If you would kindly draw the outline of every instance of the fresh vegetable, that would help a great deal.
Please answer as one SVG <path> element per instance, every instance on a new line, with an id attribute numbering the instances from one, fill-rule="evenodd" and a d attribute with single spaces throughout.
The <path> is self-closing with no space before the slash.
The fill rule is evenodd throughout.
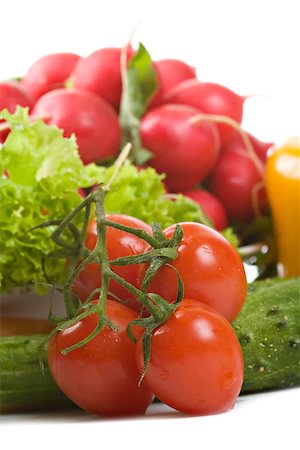
<path id="1" fill-rule="evenodd" d="M 165 105 L 148 112 L 142 119 L 140 128 L 142 144 L 153 153 L 153 158 L 148 163 L 160 173 L 166 173 L 166 183 L 169 189 L 174 192 L 190 189 L 207 177 L 213 168 L 217 160 L 219 153 L 219 140 L 216 128 L 213 124 L 207 121 L 203 121 L 198 124 L 192 124 L 191 119 L 199 112 L 191 107 L 183 105 Z"/>
<path id="2" fill-rule="evenodd" d="M 221 152 L 229 151 L 234 150 L 232 151 L 239 150 L 237 151 L 243 150 L 247 153 L 247 149 L 245 143 L 242 137 L 240 132 L 237 130 L 233 130 L 230 139 L 221 147 Z M 251 143 L 256 154 L 264 164 L 267 157 L 267 153 L 270 148 L 273 144 L 272 142 L 263 142 L 258 139 L 250 133 L 245 132 L 247 135 Z"/>
<path id="3" fill-rule="evenodd" d="M 221 115 L 229 117 L 239 123 L 241 123 L 243 111 L 243 105 L 245 98 L 238 95 L 226 87 L 215 83 L 201 82 L 197 80 L 188 80 L 178 85 L 165 96 L 165 103 L 174 103 L 188 105 L 197 109 L 201 112 L 209 114 Z M 233 128 L 229 125 L 225 123 L 218 123 L 218 129 L 222 144 L 224 144 L 231 136 L 233 132 Z"/>
<path id="4" fill-rule="evenodd" d="M 35 101 L 44 94 L 54 89 L 62 88 L 69 77 L 75 66 L 80 59 L 79 55 L 72 53 L 56 53 L 47 55 L 40 58 L 32 64 L 27 73 L 21 80 L 21 83 L 26 92 L 28 92 Z"/>
<path id="5" fill-rule="evenodd" d="M 164 59 L 153 62 L 153 66 L 156 74 L 157 82 L 157 89 L 150 103 L 149 107 L 152 108 L 159 106 L 162 104 L 164 98 L 170 90 L 180 83 L 186 80 L 196 78 L 196 73 L 195 69 L 184 62 L 179 60 L 173 59 Z"/>
<path id="6" fill-rule="evenodd" d="M 151 355 L 149 365 L 141 386 L 148 386 L 159 399 L 168 405 L 182 412 L 189 414 L 211 414 L 223 412 L 232 408 L 241 389 L 243 378 L 243 361 L 242 352 L 237 338 L 229 323 L 213 309 L 202 303 L 192 300 L 184 299 L 169 320 L 154 330 L 151 340 Z M 137 361 L 140 373 L 143 371 L 143 355 L 142 338 L 139 336 L 136 349 Z"/>
<path id="7" fill-rule="evenodd" d="M 139 376 L 135 361 L 135 345 L 126 332 L 127 324 L 137 318 L 137 313 L 124 305 L 112 300 L 107 301 L 107 316 L 119 329 L 110 329 L 107 325 L 85 346 L 74 349 L 66 355 L 62 355 L 61 351 L 77 343 L 94 330 L 97 324 L 97 314 L 90 315 L 71 327 L 64 331 L 56 333 L 49 343 L 48 352 L 49 365 L 53 377 L 64 393 L 82 408 L 94 414 L 112 416 L 144 413 L 153 399 L 151 391 L 146 386 L 138 387 Z M 137 329 L 135 333 L 139 334 L 143 330 Z"/>
<path id="8" fill-rule="evenodd" d="M 183 230 L 183 237 L 177 250 L 179 255 L 170 264 L 177 269 L 180 274 L 184 287 L 184 294 L 186 298 L 194 299 L 207 304 L 215 309 L 230 321 L 235 320 L 243 305 L 247 290 L 246 277 L 241 259 L 232 245 L 218 232 L 204 225 L 190 222 L 191 223 L 180 223 Z M 148 291 L 156 293 L 170 302 L 175 302 L 178 284 L 176 280 L 176 272 L 168 266 L 163 266 L 157 272 L 148 287 Z M 139 279 L 141 286 L 148 266 L 144 264 L 139 273 Z M 174 225 L 164 230 L 164 235 L 169 239 L 176 229 Z"/>
<path id="9" fill-rule="evenodd" d="M 93 93 L 76 90 L 57 89 L 42 96 L 33 107 L 32 114 L 36 117 L 40 116 L 49 124 L 54 124 L 63 130 L 65 138 L 75 134 L 78 145 L 80 157 L 85 164 L 104 160 L 116 157 L 119 150 L 120 142 L 120 129 L 117 116 L 115 112 L 110 105 Z"/>
<path id="10" fill-rule="evenodd" d="M 4 413 L 8 412 L 39 411 L 74 408 L 75 406 L 61 391 L 53 380 L 48 367 L 46 346 L 45 345 L 46 335 L 34 335 L 32 336 L 13 336 L 0 338 L 0 412 Z"/>
<path id="11" fill-rule="evenodd" d="M 120 223 L 120 217 L 115 221 L 108 220 L 104 210 L 104 199 L 110 186 L 110 182 L 105 186 L 100 186 L 86 197 L 80 206 L 70 213 L 58 227 L 55 239 L 60 238 L 66 227 L 72 224 L 81 210 L 85 208 L 85 223 L 88 223 L 91 205 L 95 203 L 97 238 L 93 237 L 91 252 L 85 252 L 81 245 L 74 248 L 66 248 L 70 255 L 70 261 L 67 280 L 63 288 L 67 317 L 59 321 L 58 326 L 53 332 L 49 344 L 49 365 L 56 382 L 73 401 L 88 411 L 101 415 L 111 415 L 144 412 L 151 400 L 147 403 L 143 397 L 141 407 L 140 398 L 135 404 L 135 392 L 130 395 L 130 389 L 139 390 L 137 366 L 131 362 L 128 371 L 125 363 L 134 349 L 134 343 L 137 339 L 142 341 L 142 376 L 148 376 L 148 370 L 151 366 L 152 342 L 157 329 L 174 317 L 182 301 L 184 286 L 178 269 L 173 268 L 177 281 L 176 297 L 172 304 L 155 293 L 146 293 L 144 282 L 150 281 L 158 269 L 177 260 L 177 253 L 182 245 L 190 245 L 192 234 L 184 242 L 184 225 L 192 226 L 197 224 L 174 225 L 171 235 L 164 234 L 157 224 L 152 225 L 152 234 Z M 235 385 L 230 391 L 228 386 L 222 387 L 227 393 L 221 402 L 215 402 L 214 398 L 221 397 L 216 382 L 212 387 L 212 403 L 208 409 L 199 409 L 199 405 L 189 410 L 179 402 L 176 408 L 184 412 L 220 412 L 232 407 L 242 382 L 242 366 L 231 365 L 231 352 L 236 355 L 235 344 L 238 348 L 241 363 L 241 351 L 236 337 L 224 318 L 216 313 L 227 326 L 235 340 L 228 343 L 229 351 L 226 356 L 229 360 L 227 371 L 231 370 L 229 386 Z M 110 246 L 106 239 L 108 227 L 128 232 L 144 240 L 152 248 L 147 252 L 144 245 L 142 254 L 131 254 L 111 259 L 109 253 Z M 90 302 L 96 292 L 91 293 L 82 306 L 73 292 L 73 283 L 80 273 L 91 261 L 101 265 L 101 289 L 96 300 Z M 111 280 L 115 281 L 135 296 L 143 307 L 140 315 L 117 302 L 109 300 Z M 113 267 L 138 264 L 142 262 L 150 262 L 150 268 L 146 273 L 140 289 L 126 279 L 128 274 L 122 278 Z M 216 332 L 219 339 L 209 352 L 208 360 L 212 361 L 218 353 L 224 351 L 221 333 Z M 107 373 L 107 354 L 113 357 L 112 367 L 117 367 L 116 374 L 112 369 Z M 134 315 L 127 317 L 126 323 L 120 323 L 123 307 Z M 126 374 L 126 383 L 120 383 L 119 365 Z M 123 334 L 132 347 L 128 355 L 128 347 L 123 351 Z M 118 403 L 111 397 L 111 392 L 118 392 Z M 139 326 L 141 339 L 135 332 L 135 325 Z M 235 382 L 240 376 L 240 380 L 237 393 Z M 196 309 L 201 303 L 193 299 Z M 116 167 L 123 161 L 120 154 Z M 157 395 L 156 389 L 149 385 L 151 390 Z M 196 387 L 188 396 L 190 401 Z M 110 333 L 116 333 L 111 338 L 105 334 Z M 78 258 L 84 257 L 78 267 Z M 202 385 L 197 382 L 196 391 Z M 94 382 L 93 376 L 96 370 L 97 375 Z M 61 247 L 65 248 L 64 243 L 59 241 Z M 78 230 L 78 235 L 82 235 L 82 230 Z M 96 355 L 92 357 L 94 347 Z M 105 363 L 101 363 L 103 355 Z M 179 375 L 179 383 L 183 375 Z M 220 360 L 221 368 L 224 362 Z M 206 376 L 211 376 L 208 370 Z M 133 394 L 130 405 L 128 403 Z M 219 363 L 214 361 L 213 366 Z M 218 372 L 217 379 L 221 376 Z"/>
<path id="12" fill-rule="evenodd" d="M 245 362 L 245 372 L 243 388 L 243 392 L 249 392 L 300 385 L 300 368 L 299 364 L 300 358 L 300 303 L 299 298 L 300 278 L 281 281 L 263 280 L 250 286 L 246 301 L 241 313 L 235 321 L 233 325 L 241 344 Z"/>
<path id="13" fill-rule="evenodd" d="M 105 100 L 118 111 L 120 104 L 122 88 L 121 67 L 121 53 L 122 49 L 118 48 L 104 48 L 94 52 L 85 58 L 83 58 L 79 61 L 71 75 L 71 82 L 74 88 L 91 92 L 96 94 Z M 127 60 L 130 60 L 134 53 L 131 47 L 127 46 Z"/>
<path id="14" fill-rule="evenodd" d="M 127 256 L 132 256 L 144 253 L 147 245 L 145 241 L 130 233 L 108 226 L 106 230 L 106 242 L 109 260 Z M 74 282 L 73 289 L 82 301 L 86 300 L 93 291 L 101 286 L 101 269 L 98 263 L 89 263 L 81 272 Z M 140 310 L 140 305 L 136 298 L 119 284 L 112 279 L 109 286 L 109 291 L 129 306 L 138 311 Z M 140 220 L 126 215 L 115 214 L 107 215 L 107 219 L 114 222 L 137 229 L 145 230 L 147 233 L 152 234 L 151 227 Z M 135 286 L 137 286 L 137 275 L 140 267 L 137 263 L 133 265 L 121 266 L 113 267 L 113 270 L 124 279 Z M 91 251 L 95 248 L 97 237 L 97 225 L 95 220 L 89 223 L 85 243 L 86 247 Z"/>
<path id="15" fill-rule="evenodd" d="M 195 189 L 184 191 L 183 194 L 184 195 L 198 203 L 202 210 L 205 214 L 211 221 L 213 225 L 216 230 L 220 231 L 224 229 L 228 226 L 228 222 L 226 210 L 218 198 L 211 193 L 203 189 L 199 189 L 195 188 Z"/>
<path id="16" fill-rule="evenodd" d="M 0 82 L 0 113 L 2 109 L 7 109 L 10 113 L 14 113 L 16 109 L 17 105 L 26 106 L 29 108 L 31 108 L 33 104 L 32 100 L 29 96 L 20 85 L 21 84 L 14 81 L 10 81 L 6 82 Z M 9 129 L 4 122 L 0 119 L 0 145 L 4 142 L 7 137 L 9 133 Z"/>
<path id="17" fill-rule="evenodd" d="M 33 103 L 31 98 L 23 88 L 20 84 L 14 81 L 9 81 L 5 82 L 0 82 L 0 110 L 7 109 L 10 113 L 14 113 L 16 109 L 17 105 L 31 108 Z"/>
<path id="18" fill-rule="evenodd" d="M 221 154 L 210 176 L 210 187 L 212 191 L 220 200 L 224 206 L 230 219 L 244 223 L 248 223 L 265 212 L 267 204 L 267 200 L 262 171 L 258 170 L 251 157 L 244 149 L 237 149 L 225 152 Z"/>
<path id="19" fill-rule="evenodd" d="M 295 137 L 287 141 L 281 146 L 275 147 L 267 160 L 266 171 L 266 185 L 268 197 L 270 204 L 274 226 L 276 239 L 278 266 L 278 271 L 281 276 L 290 277 L 300 275 L 300 245 L 299 241 L 300 225 L 300 137 Z"/>

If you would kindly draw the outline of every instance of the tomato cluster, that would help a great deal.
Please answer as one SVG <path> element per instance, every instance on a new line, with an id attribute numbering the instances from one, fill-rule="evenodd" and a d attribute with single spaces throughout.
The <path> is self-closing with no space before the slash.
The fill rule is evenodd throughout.
<path id="1" fill-rule="evenodd" d="M 167 265 L 160 267 L 148 287 L 147 294 L 158 294 L 172 305 L 176 299 L 177 284 L 176 277 L 177 270 L 184 285 L 184 299 L 166 319 L 156 325 L 152 330 L 150 359 L 145 372 L 145 327 L 151 320 L 152 309 L 147 311 L 133 294 L 112 279 L 108 287 L 110 295 L 106 308 L 108 319 L 119 327 L 119 331 L 107 325 L 89 342 L 63 355 L 63 350 L 79 342 L 91 333 L 97 324 L 97 316 L 94 312 L 63 331 L 58 331 L 49 341 L 49 365 L 54 379 L 64 392 L 78 405 L 90 412 L 101 415 L 139 414 L 145 411 L 155 396 L 170 406 L 188 414 L 210 414 L 226 411 L 233 406 L 240 391 L 243 379 L 243 358 L 238 340 L 229 322 L 237 316 L 244 302 L 247 286 L 243 265 L 236 251 L 221 234 L 199 223 L 180 223 L 184 235 L 178 245 L 176 258 L 169 262 L 176 271 Z M 106 243 L 109 260 L 143 254 L 150 250 L 149 243 L 124 229 L 106 226 Z M 83 303 L 95 289 L 101 288 L 101 265 L 90 262 L 80 273 L 72 288 Z M 121 266 L 111 265 L 111 269 L 121 278 L 141 291 L 145 274 L 150 263 Z M 145 230 L 150 237 L 154 235 L 148 225 L 132 217 L 120 215 L 108 215 L 105 220 L 137 230 Z M 89 225 L 85 243 L 88 250 L 93 250 L 97 242 L 97 225 L 93 220 Z M 175 225 L 163 230 L 163 236 L 171 240 L 174 235 Z M 131 322 L 136 345 L 126 331 Z M 96 297 L 91 304 L 96 304 Z"/>
<path id="2" fill-rule="evenodd" d="M 211 220 L 216 229 L 220 230 L 228 226 L 228 221 L 249 222 L 266 208 L 266 197 L 263 182 L 264 159 L 271 143 L 264 143 L 244 131 L 244 139 L 237 128 L 242 122 L 244 98 L 221 84 L 199 81 L 195 69 L 185 62 L 174 59 L 164 59 L 152 62 L 156 78 L 156 90 L 148 103 L 145 114 L 141 117 L 139 130 L 141 145 L 150 151 L 152 156 L 146 164 L 166 174 L 166 188 L 171 193 L 182 192 L 198 203 Z M 122 128 L 119 116 L 121 99 L 123 92 L 121 64 L 122 48 L 102 48 L 85 57 L 70 53 L 60 53 L 44 56 L 34 63 L 19 83 L 13 82 L 0 83 L 0 110 L 6 107 L 12 112 L 17 104 L 30 107 L 32 116 L 41 116 L 48 124 L 55 124 L 64 130 L 65 137 L 75 134 L 83 163 L 98 162 L 116 158 L 122 139 Z M 129 45 L 126 52 L 127 62 L 132 60 L 135 52 Z M 201 117 L 197 122 L 192 119 L 200 113 Z"/>

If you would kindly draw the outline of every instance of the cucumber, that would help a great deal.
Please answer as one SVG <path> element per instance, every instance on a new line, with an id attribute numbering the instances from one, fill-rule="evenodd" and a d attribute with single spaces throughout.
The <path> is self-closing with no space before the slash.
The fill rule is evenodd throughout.
<path id="1" fill-rule="evenodd" d="M 32 411 L 76 407 L 60 390 L 51 377 L 47 363 L 47 356 L 45 347 L 42 346 L 45 341 L 45 335 L 34 335 L 32 336 L 22 336 L 4 337 L 0 338 L 0 412 L 27 411 Z"/>
<path id="2" fill-rule="evenodd" d="M 243 310 L 237 319 L 232 325 L 240 341 L 244 355 L 245 373 L 242 393 L 300 385 L 300 278 L 287 281 L 266 280 L 266 282 L 260 281 L 249 286 L 249 292 Z M 64 396 L 51 377 L 47 363 L 47 356 L 46 349 L 42 345 L 45 340 L 45 335 L 35 335 L 31 336 L 0 337 L 0 412 L 75 408 L 74 404 Z M 41 370 L 40 359 L 45 369 Z"/>
<path id="3" fill-rule="evenodd" d="M 250 286 L 246 301 L 241 313 L 232 325 L 239 339 L 243 351 L 245 367 L 244 381 L 242 391 L 244 393 L 300 385 L 300 278 L 282 281 L 272 280 L 261 281 Z"/>

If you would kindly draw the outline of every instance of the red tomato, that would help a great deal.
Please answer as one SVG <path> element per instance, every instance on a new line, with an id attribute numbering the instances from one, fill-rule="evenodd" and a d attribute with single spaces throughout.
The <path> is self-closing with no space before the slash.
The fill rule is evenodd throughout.
<path id="1" fill-rule="evenodd" d="M 123 415 L 144 413 L 153 399 L 153 395 L 146 386 L 137 387 L 139 378 L 135 360 L 135 343 L 127 336 L 126 329 L 128 323 L 137 318 L 137 313 L 129 308 L 115 301 L 107 300 L 107 317 L 120 327 L 118 332 L 110 330 L 107 326 L 89 343 L 72 351 L 65 356 L 61 354 L 61 350 L 75 344 L 89 335 L 97 325 L 97 314 L 92 314 L 66 330 L 55 334 L 49 341 L 48 350 L 48 360 L 52 376 L 62 391 L 77 405 L 93 414 L 102 415 Z M 136 334 L 142 331 L 137 329 Z"/>
<path id="2" fill-rule="evenodd" d="M 247 285 L 245 273 L 242 261 L 234 247 L 218 232 L 204 225 L 193 222 L 180 223 L 183 229 L 183 237 L 178 249 L 178 257 L 170 263 L 179 271 L 184 285 L 184 295 L 207 304 L 214 308 L 228 320 L 233 321 L 242 308 L 247 292 Z M 177 294 L 177 280 L 175 271 L 166 265 L 159 269 L 149 286 L 148 291 L 157 293 L 170 302 L 174 302 Z M 174 234 L 175 224 L 164 230 L 164 234 L 169 238 Z M 139 282 L 141 283 L 148 266 L 146 264 L 141 266 L 139 274 Z"/>
<path id="3" fill-rule="evenodd" d="M 143 253 L 148 245 L 145 241 L 129 233 L 111 227 L 107 227 L 106 240 L 107 244 L 108 256 L 110 260 L 121 257 L 134 255 Z M 101 286 L 101 272 L 99 264 L 95 263 L 90 263 L 80 274 L 73 285 L 73 290 L 83 302 L 93 290 Z M 109 287 L 109 291 L 111 292 L 123 301 L 127 302 L 127 305 L 139 311 L 141 306 L 136 298 L 124 288 L 115 281 L 111 279 Z M 152 232 L 151 227 L 142 221 L 138 219 L 129 216 L 117 214 L 107 215 L 107 219 L 128 226 L 138 229 L 142 229 L 151 234 Z M 141 265 L 129 265 L 127 266 L 115 266 L 111 268 L 121 277 L 135 286 L 137 286 L 137 275 Z M 96 222 L 92 221 L 89 225 L 87 232 L 86 240 L 85 244 L 88 249 L 92 250 L 95 246 L 97 238 Z"/>
<path id="4" fill-rule="evenodd" d="M 230 324 L 219 314 L 213 309 L 197 301 L 185 299 L 168 321 L 154 330 L 151 340 L 151 354 L 149 366 L 142 384 L 148 386 L 155 395 L 164 403 L 184 413 L 191 414 L 211 414 L 224 412 L 232 408 L 240 392 L 243 380 L 243 359 L 240 344 Z M 142 337 L 140 336 L 137 343 L 136 350 L 137 364 L 141 374 L 143 370 L 143 356 Z"/>

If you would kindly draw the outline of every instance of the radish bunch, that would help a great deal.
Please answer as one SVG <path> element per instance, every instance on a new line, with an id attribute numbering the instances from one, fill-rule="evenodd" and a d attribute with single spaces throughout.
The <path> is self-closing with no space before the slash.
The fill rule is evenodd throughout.
<path id="1" fill-rule="evenodd" d="M 148 55 L 136 60 L 137 53 L 130 45 L 126 49 L 114 48 L 101 48 L 85 58 L 72 53 L 60 53 L 44 56 L 34 63 L 20 82 L 0 82 L 0 110 L 6 108 L 11 112 L 19 105 L 28 107 L 33 117 L 40 117 L 49 124 L 54 124 L 63 130 L 66 138 L 74 134 L 77 140 L 80 156 L 85 165 L 91 162 L 101 163 L 116 158 L 122 145 L 128 138 L 128 128 L 125 134 L 124 115 L 128 115 L 134 125 L 132 134 L 140 147 L 149 155 L 145 165 L 154 167 L 158 172 L 166 174 L 165 184 L 169 194 L 181 192 L 199 204 L 216 229 L 221 230 L 227 227 L 230 222 L 247 223 L 263 212 L 267 205 L 263 179 L 266 154 L 272 143 L 263 143 L 241 128 L 243 112 L 244 97 L 219 84 L 201 81 L 197 76 L 194 68 L 185 62 L 174 59 L 155 60 L 147 69 L 142 64 Z M 6 138 L 7 130 L 0 123 L 0 142 Z M 133 109 L 127 111 L 124 105 L 131 95 Z M 141 108 L 141 99 L 147 90 L 149 94 Z M 126 70 L 131 76 L 128 85 Z"/>

